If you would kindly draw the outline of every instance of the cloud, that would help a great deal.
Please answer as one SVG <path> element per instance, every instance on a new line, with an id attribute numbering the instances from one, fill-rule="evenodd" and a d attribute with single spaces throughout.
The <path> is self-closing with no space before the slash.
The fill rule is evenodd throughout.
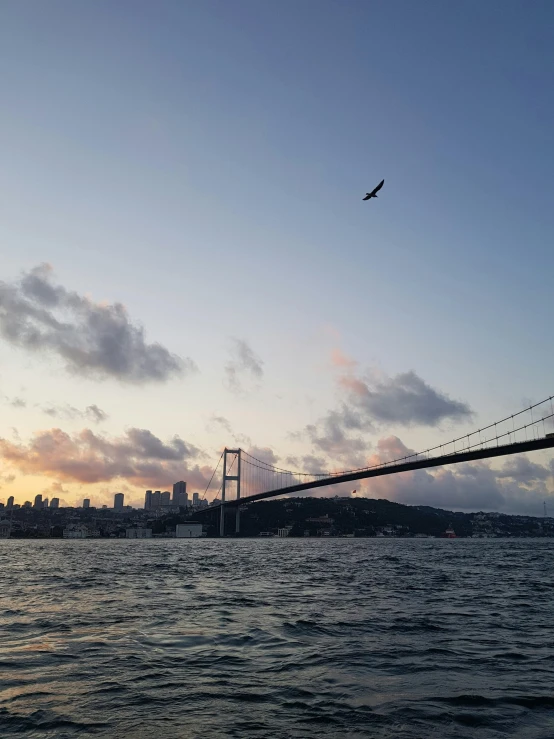
<path id="1" fill-rule="evenodd" d="M 52 482 L 50 486 L 44 488 L 42 492 L 43 496 L 53 497 L 57 497 L 64 494 L 70 494 L 69 490 L 64 488 L 60 482 Z"/>
<path id="2" fill-rule="evenodd" d="M 412 370 L 392 377 L 383 376 L 377 379 L 362 380 L 350 375 L 343 375 L 338 381 L 346 391 L 351 405 L 365 420 L 389 424 L 435 426 L 444 420 L 462 421 L 471 419 L 473 414 L 469 406 L 465 403 L 453 399 L 429 385 Z"/>
<path id="3" fill-rule="evenodd" d="M 280 459 L 271 448 L 267 447 L 262 447 L 252 446 L 248 448 L 247 453 L 249 455 L 255 459 L 267 465 L 276 466 Z"/>
<path id="4" fill-rule="evenodd" d="M 27 402 L 23 399 L 19 397 L 16 397 L 8 401 L 11 406 L 15 408 L 24 408 L 27 406 Z"/>
<path id="5" fill-rule="evenodd" d="M 86 407 L 84 410 L 80 410 L 68 404 L 62 405 L 47 404 L 39 407 L 45 414 L 53 418 L 72 420 L 78 419 L 91 421 L 98 424 L 110 418 L 107 413 L 94 404 Z"/>
<path id="6" fill-rule="evenodd" d="M 347 368 L 351 368 L 355 367 L 359 363 L 354 359 L 347 357 L 340 349 L 336 348 L 331 351 L 331 362 L 334 367 Z"/>
<path id="7" fill-rule="evenodd" d="M 11 484 L 16 480 L 16 476 L 12 474 L 4 475 L 6 474 L 0 474 L 0 481 L 2 484 L 0 488 L 2 488 L 4 483 L 8 485 Z"/>
<path id="8" fill-rule="evenodd" d="M 92 404 L 85 409 L 85 413 L 86 417 L 93 421 L 97 423 L 103 422 L 109 418 L 108 414 L 97 406 L 96 404 Z"/>
<path id="9" fill-rule="evenodd" d="M 0 401 L 9 406 L 13 408 L 20 409 L 27 407 L 27 401 L 23 398 L 19 397 L 11 397 L 1 394 L 0 395 Z"/>
<path id="10" fill-rule="evenodd" d="M 235 433 L 230 423 L 227 418 L 220 416 L 212 415 L 205 429 L 210 433 L 218 433 L 222 430 L 224 431 L 227 437 L 232 438 L 233 442 L 244 447 L 250 446 L 252 442 L 250 437 L 244 434 Z"/>
<path id="11" fill-rule="evenodd" d="M 261 380 L 263 376 L 263 362 L 253 351 L 246 341 L 234 338 L 231 350 L 231 359 L 225 366 L 226 386 L 231 392 L 238 393 L 243 392 L 243 383 L 245 377 L 255 381 Z"/>
<path id="12" fill-rule="evenodd" d="M 59 405 L 51 403 L 34 404 L 34 407 L 39 409 L 49 417 L 71 420 L 77 419 L 86 420 L 96 423 L 101 423 L 109 418 L 108 414 L 95 404 L 89 405 L 83 410 L 78 409 L 68 403 Z M 11 398 L 7 396 L 0 396 L 0 399 L 13 408 L 28 408 L 28 402 L 20 397 Z"/>
<path id="13" fill-rule="evenodd" d="M 68 434 L 57 427 L 44 431 L 37 432 L 29 443 L 15 442 L 0 438 L 0 456 L 6 464 L 26 474 L 50 476 L 62 482 L 90 484 L 123 479 L 133 485 L 148 487 L 168 486 L 179 479 L 187 479 L 193 487 L 205 487 L 212 468 L 198 466 L 202 455 L 199 449 L 176 436 L 165 443 L 147 429 L 130 428 L 123 436 L 111 438 L 98 434 L 87 428 L 75 434 Z"/>
<path id="14" fill-rule="evenodd" d="M 310 424 L 305 427 L 304 433 L 318 452 L 323 452 L 331 458 L 342 461 L 345 466 L 355 468 L 363 465 L 366 452 L 371 448 L 371 444 L 360 437 L 350 435 L 350 431 L 360 431 L 364 429 L 361 418 L 344 403 L 340 409 L 330 411 L 316 424 Z"/>
<path id="15" fill-rule="evenodd" d="M 223 429 L 227 433 L 230 435 L 232 434 L 232 429 L 229 421 L 224 417 L 220 416 L 212 415 L 206 427 L 209 432 L 213 432 L 219 427 Z"/>
<path id="16" fill-rule="evenodd" d="M 496 475 L 501 478 L 510 478 L 516 481 L 527 485 L 534 482 L 548 479 L 552 474 L 551 470 L 539 464 L 531 462 L 527 457 L 521 456 L 515 456 L 507 459 L 501 470 Z"/>
<path id="17" fill-rule="evenodd" d="M 332 356 L 332 365 L 347 370 L 338 376 L 337 383 L 340 395 L 339 405 L 325 414 L 314 424 L 307 425 L 301 434 L 291 436 L 310 440 L 315 454 L 323 452 L 334 460 L 338 460 L 347 468 L 355 468 L 367 465 L 367 454 L 371 446 L 363 437 L 369 433 L 373 433 L 383 426 L 437 426 L 444 420 L 458 421 L 470 419 L 473 413 L 467 404 L 453 399 L 429 385 L 413 371 L 402 373 L 392 377 L 382 373 L 370 372 L 363 378 L 354 373 L 355 362 L 335 350 Z"/>
<path id="18" fill-rule="evenodd" d="M 51 266 L 43 264 L 24 274 L 18 282 L 11 284 L 0 282 L 0 335 L 14 346 L 34 352 L 47 351 L 57 355 L 64 361 L 66 369 L 73 374 L 100 379 L 113 378 L 130 383 L 164 382 L 175 376 L 180 376 L 195 370 L 193 360 L 179 358 L 158 343 L 146 344 L 143 327 L 132 322 L 122 303 L 106 304 L 96 303 L 84 296 L 53 283 Z"/>
<path id="19" fill-rule="evenodd" d="M 290 466 L 292 471 L 304 472 L 315 475 L 320 473 L 329 474 L 326 462 L 324 458 L 308 454 L 300 457 L 292 456 L 287 457 L 286 462 L 287 466 Z"/>

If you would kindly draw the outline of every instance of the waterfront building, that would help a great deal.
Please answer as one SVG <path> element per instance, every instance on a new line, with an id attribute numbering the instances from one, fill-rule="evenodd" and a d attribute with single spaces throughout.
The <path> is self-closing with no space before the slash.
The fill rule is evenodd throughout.
<path id="1" fill-rule="evenodd" d="M 137 527 L 135 528 L 130 528 L 126 529 L 126 538 L 131 539 L 135 539 L 152 538 L 152 528 L 147 528 Z"/>
<path id="2" fill-rule="evenodd" d="M 187 523 L 183 524 L 179 524 L 176 526 L 176 530 L 175 534 L 176 538 L 197 538 L 202 536 L 202 524 L 196 523 Z"/>

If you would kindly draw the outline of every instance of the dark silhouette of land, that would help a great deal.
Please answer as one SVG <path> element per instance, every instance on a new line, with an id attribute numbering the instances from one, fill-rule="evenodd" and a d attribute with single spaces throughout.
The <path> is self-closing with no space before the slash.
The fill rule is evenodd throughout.
<path id="1" fill-rule="evenodd" d="M 350 497 L 336 497 L 330 498 L 304 497 L 264 501 L 247 506 L 241 512 L 241 536 L 250 537 L 283 535 L 283 529 L 287 537 L 419 537 L 423 536 L 444 537 L 450 528 L 458 537 L 554 537 L 554 518 L 493 513 L 466 513 L 419 505 L 406 505 L 382 499 Z M 10 512 L 11 538 L 63 538 L 65 528 L 77 525 L 87 529 L 87 537 L 125 537 L 127 528 L 142 527 L 151 529 L 154 537 L 175 536 L 175 526 L 191 521 L 202 524 L 206 536 L 219 537 L 219 511 L 218 507 L 205 509 L 208 514 L 182 507 L 179 511 L 160 516 L 154 511 L 130 508 L 119 511 L 91 507 L 86 509 L 64 507 L 56 509 L 17 508 Z M 232 523 L 236 512 L 230 508 L 226 513 Z"/>

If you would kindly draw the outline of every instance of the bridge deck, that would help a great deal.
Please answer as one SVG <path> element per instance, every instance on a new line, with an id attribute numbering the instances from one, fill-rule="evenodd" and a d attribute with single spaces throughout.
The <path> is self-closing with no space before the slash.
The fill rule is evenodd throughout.
<path id="1" fill-rule="evenodd" d="M 244 497 L 238 500 L 234 499 L 224 502 L 226 507 L 248 504 L 259 500 L 336 484 L 408 471 L 452 464 L 545 449 L 554 448 L 554 437 L 544 438 L 534 440 L 449 454 L 427 459 L 423 459 L 371 468 L 297 484 Z M 221 503 L 204 509 L 200 512 L 212 511 L 221 508 Z"/>

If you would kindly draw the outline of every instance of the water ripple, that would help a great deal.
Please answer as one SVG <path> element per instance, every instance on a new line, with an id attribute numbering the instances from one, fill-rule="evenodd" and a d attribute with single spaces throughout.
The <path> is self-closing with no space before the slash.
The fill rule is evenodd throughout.
<path id="1" fill-rule="evenodd" d="M 554 738 L 554 603 L 552 598 L 554 541 L 530 540 L 412 540 L 58 541 L 0 541 L 0 593 L 0 736 L 39 739 L 72 739 L 76 737 L 121 737 L 143 739 L 249 738 L 370 737 L 377 739 L 496 739 L 509 736 L 542 739 Z"/>

